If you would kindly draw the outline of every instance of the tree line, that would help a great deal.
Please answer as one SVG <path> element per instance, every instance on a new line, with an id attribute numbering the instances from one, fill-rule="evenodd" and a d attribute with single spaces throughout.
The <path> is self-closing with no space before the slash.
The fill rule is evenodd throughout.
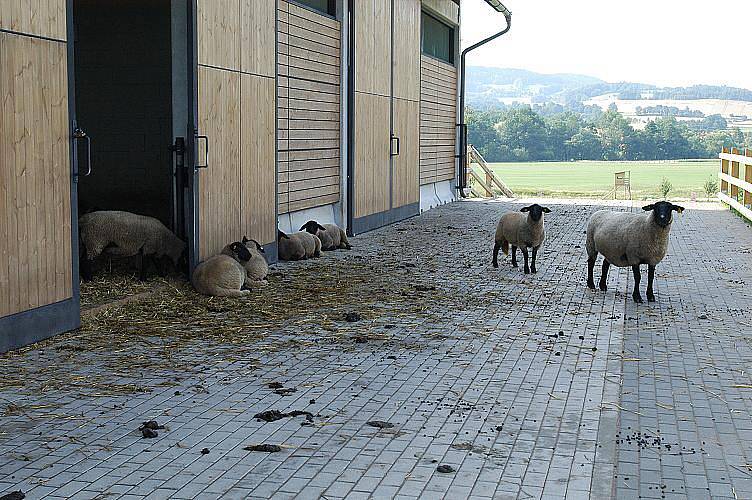
<path id="1" fill-rule="evenodd" d="M 698 124 L 688 125 L 672 116 L 662 117 L 648 123 L 644 129 L 638 130 L 619 112 L 612 108 L 591 117 L 568 111 L 554 114 L 540 113 L 528 106 L 518 106 L 509 109 L 499 110 L 467 110 L 468 140 L 489 162 L 597 160 L 660 160 L 702 158 L 716 158 L 723 146 L 744 148 L 752 146 L 752 137 L 743 133 L 739 128 L 717 130 L 718 117 L 708 117 Z"/>

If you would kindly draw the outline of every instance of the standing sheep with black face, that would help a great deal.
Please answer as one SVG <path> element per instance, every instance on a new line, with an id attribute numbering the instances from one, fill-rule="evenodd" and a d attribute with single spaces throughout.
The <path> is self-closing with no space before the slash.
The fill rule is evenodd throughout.
<path id="1" fill-rule="evenodd" d="M 602 291 L 608 290 L 606 282 L 609 266 L 626 267 L 631 265 L 634 276 L 635 284 L 632 299 L 637 303 L 643 302 L 639 289 L 641 279 L 639 265 L 648 264 L 648 276 L 647 297 L 649 302 L 655 302 L 653 287 L 656 266 L 665 256 L 667 250 L 673 210 L 681 214 L 685 208 L 663 201 L 642 207 L 646 214 L 636 214 L 629 212 L 598 211 L 591 216 L 587 230 L 586 248 L 588 255 L 588 288 L 595 289 L 593 270 L 599 253 L 604 256 L 599 286 Z"/>
<path id="2" fill-rule="evenodd" d="M 506 212 L 499 221 L 495 235 L 495 242 L 493 252 L 493 267 L 498 268 L 498 252 L 501 248 L 505 255 L 509 254 L 510 243 L 512 248 L 512 266 L 517 268 L 516 251 L 520 246 L 524 257 L 524 274 L 537 273 L 536 262 L 537 253 L 545 237 L 544 224 L 544 213 L 551 213 L 550 209 L 536 204 L 521 208 L 519 212 Z M 528 264 L 528 247 L 532 247 L 532 260 L 530 268 Z"/>

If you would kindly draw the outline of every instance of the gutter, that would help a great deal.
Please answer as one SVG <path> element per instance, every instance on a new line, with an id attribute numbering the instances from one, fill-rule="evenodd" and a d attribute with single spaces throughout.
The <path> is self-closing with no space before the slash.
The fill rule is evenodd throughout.
<path id="1" fill-rule="evenodd" d="M 479 47 L 500 37 L 508 32 L 511 28 L 511 21 L 512 13 L 502 4 L 500 0 L 484 0 L 496 11 L 504 15 L 505 19 L 507 25 L 505 29 L 478 42 L 463 50 L 461 54 L 461 67 L 460 98 L 460 119 L 458 124 L 459 130 L 459 154 L 455 156 L 459 159 L 459 167 L 458 184 L 457 188 L 463 198 L 466 197 L 464 190 L 467 186 L 467 172 L 465 167 L 467 156 L 467 126 L 465 122 L 465 78 L 466 66 L 465 61 L 467 53 L 471 52 Z"/>

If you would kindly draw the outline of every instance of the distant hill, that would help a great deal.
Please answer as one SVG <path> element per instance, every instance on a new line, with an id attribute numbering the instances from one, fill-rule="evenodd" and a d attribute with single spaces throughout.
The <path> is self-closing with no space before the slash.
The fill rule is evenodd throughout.
<path id="1" fill-rule="evenodd" d="M 566 105 L 579 105 L 592 98 L 609 94 L 620 100 L 683 100 L 716 99 L 722 100 L 752 102 L 752 90 L 725 86 L 699 85 L 687 87 L 660 87 L 648 84 L 628 82 L 609 83 L 590 76 L 574 74 L 543 74 L 517 69 L 482 67 L 471 66 L 467 68 L 466 101 L 469 106 L 477 108 L 487 108 L 505 104 L 521 103 L 534 104 L 556 103 Z"/>

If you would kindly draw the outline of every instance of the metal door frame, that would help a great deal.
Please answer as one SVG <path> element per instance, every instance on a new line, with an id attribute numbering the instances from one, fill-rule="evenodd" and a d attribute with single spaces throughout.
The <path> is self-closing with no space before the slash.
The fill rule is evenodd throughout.
<path id="1" fill-rule="evenodd" d="M 197 0 L 187 0 L 187 38 L 187 65 L 188 103 L 188 122 L 186 126 L 186 154 L 185 163 L 188 182 L 187 199 L 188 203 L 185 215 L 186 235 L 188 247 L 189 278 L 199 262 L 200 253 L 199 240 L 200 233 L 199 222 L 199 194 L 200 184 L 196 160 L 198 155 L 196 138 L 198 134 L 198 56 L 197 33 Z"/>

